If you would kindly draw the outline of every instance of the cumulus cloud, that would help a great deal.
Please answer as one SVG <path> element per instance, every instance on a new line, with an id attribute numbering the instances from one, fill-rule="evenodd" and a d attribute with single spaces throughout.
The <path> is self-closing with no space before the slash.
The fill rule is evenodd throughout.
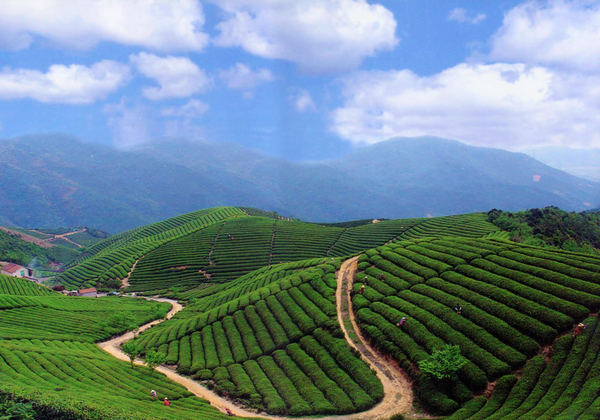
<path id="1" fill-rule="evenodd" d="M 370 4 L 365 0 L 212 0 L 226 12 L 227 18 L 216 26 L 221 33 L 215 40 L 216 45 L 227 47 L 239 46 L 249 53 L 271 59 L 282 59 L 297 63 L 304 72 L 327 72 L 351 70 L 357 68 L 365 57 L 374 56 L 377 52 L 393 49 L 399 41 L 395 36 L 396 22 L 391 11 L 378 4 Z"/>
<path id="2" fill-rule="evenodd" d="M 316 111 L 316 107 L 312 98 L 309 92 L 303 89 L 299 89 L 296 93 L 290 95 L 289 99 L 294 105 L 297 111 L 301 113 L 312 111 L 312 112 Z"/>
<path id="3" fill-rule="evenodd" d="M 461 23 L 468 23 L 472 24 L 477 25 L 486 19 L 486 15 L 482 13 L 478 13 L 470 12 L 463 8 L 455 8 L 449 13 L 448 18 L 449 21 L 455 21 Z"/>
<path id="4" fill-rule="evenodd" d="M 593 72 L 600 70 L 600 1 L 580 0 L 551 0 L 549 1 L 530 1 L 512 9 L 505 14 L 502 26 L 491 39 L 491 51 L 489 56 L 491 60 L 498 60 L 560 66 L 560 67 L 578 71 Z"/>
<path id="5" fill-rule="evenodd" d="M 343 79 L 344 105 L 334 110 L 330 128 L 341 137 L 355 143 L 374 143 L 396 136 L 433 135 L 461 140 L 474 145 L 518 149 L 533 145 L 567 145 L 585 147 L 600 147 L 600 78 L 556 71 L 538 66 L 531 67 L 524 64 L 497 63 L 493 64 L 461 64 L 431 76 L 421 77 L 408 70 L 359 72 Z"/>
<path id="6" fill-rule="evenodd" d="M 0 72 L 0 99 L 4 100 L 30 98 L 44 103 L 89 104 L 105 97 L 127 83 L 130 78 L 129 66 L 109 60 L 104 60 L 89 66 L 73 64 L 68 66 L 58 64 L 50 66 L 45 73 L 38 70 L 3 68 Z"/>
<path id="7" fill-rule="evenodd" d="M 130 60 L 144 76 L 156 80 L 160 87 L 144 87 L 142 91 L 145 97 L 151 100 L 163 100 L 167 99 L 188 97 L 205 91 L 211 86 L 211 80 L 202 69 L 201 69 L 187 57 L 176 57 L 172 56 L 160 57 L 156 55 L 143 52 L 136 55 L 131 55 Z"/>
<path id="8" fill-rule="evenodd" d="M 201 101 L 196 99 L 192 99 L 187 103 L 179 107 L 171 107 L 165 108 L 161 111 L 161 115 L 171 117 L 199 118 L 209 109 L 208 105 Z"/>
<path id="9" fill-rule="evenodd" d="M 200 51 L 209 43 L 209 36 L 201 31 L 205 21 L 202 5 L 196 0 L 159 0 L 155 1 L 135 0 L 3 0 L 0 4 L 0 49 L 21 50 L 29 47 L 36 37 L 41 37 L 60 45 L 80 49 L 88 49 L 103 41 L 110 41 L 126 45 L 139 46 L 160 51 Z"/>
<path id="10" fill-rule="evenodd" d="M 247 65 L 241 63 L 237 63 L 229 69 L 219 71 L 219 78 L 223 80 L 227 87 L 231 89 L 236 89 L 250 91 L 260 84 L 273 81 L 275 76 L 267 69 L 261 69 L 254 71 Z"/>

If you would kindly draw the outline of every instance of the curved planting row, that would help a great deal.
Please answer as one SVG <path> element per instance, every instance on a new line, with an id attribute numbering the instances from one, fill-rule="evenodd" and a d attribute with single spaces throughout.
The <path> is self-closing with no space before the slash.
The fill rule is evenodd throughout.
<path id="1" fill-rule="evenodd" d="M 554 253 L 553 260 L 547 261 L 536 254 L 539 250 L 508 242 L 470 238 L 424 238 L 411 241 L 403 240 L 368 251 L 359 257 L 359 272 L 355 275 L 352 301 L 363 331 L 381 350 L 391 354 L 416 381 L 418 394 L 425 405 L 432 411 L 449 414 L 473 399 L 473 393 L 484 389 L 488 382 L 503 378 L 497 388 L 510 390 L 515 380 L 504 376 L 521 367 L 545 345 L 552 343 L 559 333 L 567 330 L 600 307 L 600 290 L 596 282 L 597 268 L 586 256 L 569 263 L 561 253 Z M 468 362 L 458 373 L 458 380 L 451 385 L 420 372 L 419 363 L 446 344 L 458 346 Z M 482 405 L 479 399 L 467 404 L 473 409 Z M 457 302 L 461 307 L 460 315 L 455 308 Z M 407 320 L 400 326 L 403 317 Z"/>
<path id="2" fill-rule="evenodd" d="M 526 366 L 519 380 L 512 376 L 502 377 L 503 383 L 498 382 L 489 401 L 479 398 L 467 404 L 448 419 L 455 420 L 468 420 L 532 419 L 551 420 L 594 419 L 600 418 L 600 400 L 598 396 L 600 389 L 600 329 L 597 317 L 586 319 L 587 329 L 575 337 L 568 335 L 557 340 L 548 363 L 542 356 L 536 356 Z"/>
<path id="3" fill-rule="evenodd" d="M 353 352 L 341 336 L 335 304 L 335 265 L 321 264 L 271 281 L 264 286 L 250 290 L 252 282 L 262 284 L 265 274 L 235 282 L 218 293 L 205 296 L 172 319 L 148 330 L 135 341 L 144 352 L 153 349 L 165 353 L 168 364 L 178 364 L 178 371 L 208 382 L 217 392 L 255 406 L 262 406 L 268 413 L 278 415 L 305 416 L 319 414 L 346 414 L 367 409 L 384 397 L 381 383 L 365 363 Z"/>
<path id="4" fill-rule="evenodd" d="M 122 234 L 118 240 L 113 240 L 112 237 L 100 242 L 90 250 L 93 255 L 59 275 L 54 280 L 69 287 L 94 286 L 98 283 L 103 283 L 113 280 L 119 280 L 125 278 L 132 268 L 135 261 L 158 247 L 175 239 L 183 237 L 236 214 L 244 214 L 239 210 L 232 208 L 217 208 L 182 216 L 132 231 L 130 235 Z M 106 241 L 111 245 L 104 246 Z"/>
<path id="5" fill-rule="evenodd" d="M 38 414 L 45 418 L 88 418 L 91 412 L 95 419 L 127 418 L 132 420 L 153 419 L 219 419 L 225 417 L 205 401 L 195 397 L 184 388 L 158 373 L 151 375 L 145 367 L 133 367 L 106 353 L 93 343 L 165 315 L 170 305 L 138 299 L 107 297 L 101 298 L 65 297 L 55 292 L 44 296 L 0 295 L 0 303 L 9 299 L 31 305 L 13 309 L 0 309 L 0 394 L 13 394 L 21 401 L 33 401 Z M 149 398 L 152 388 L 157 391 L 161 399 L 167 397 L 174 402 L 168 411 L 158 399 Z M 15 278 L 11 283 L 17 290 L 26 289 L 27 281 Z"/>
<path id="6" fill-rule="evenodd" d="M 53 292 L 46 288 L 30 281 L 25 281 L 21 279 L 0 274 L 0 294 L 10 295 L 33 296 L 43 296 L 53 294 Z"/>

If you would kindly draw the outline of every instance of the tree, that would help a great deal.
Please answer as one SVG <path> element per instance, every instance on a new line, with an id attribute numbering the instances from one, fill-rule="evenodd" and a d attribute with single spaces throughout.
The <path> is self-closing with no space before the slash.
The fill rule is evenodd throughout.
<path id="1" fill-rule="evenodd" d="M 159 366 L 164 363 L 166 359 L 166 355 L 163 353 L 158 353 L 153 350 L 151 350 L 146 353 L 146 365 L 148 366 L 151 377 L 152 376 L 155 368 Z"/>
<path id="2" fill-rule="evenodd" d="M 461 354 L 459 346 L 445 345 L 442 349 L 434 350 L 431 356 L 426 360 L 424 360 L 419 363 L 419 367 L 422 372 L 430 374 L 436 378 L 441 380 L 448 379 L 456 379 L 456 372 L 466 364 L 469 361 L 464 357 Z"/>
<path id="3" fill-rule="evenodd" d="M 132 341 L 128 341 L 123 344 L 122 347 L 123 352 L 129 357 L 131 364 L 132 370 L 133 368 L 133 362 L 140 352 L 136 344 Z"/>

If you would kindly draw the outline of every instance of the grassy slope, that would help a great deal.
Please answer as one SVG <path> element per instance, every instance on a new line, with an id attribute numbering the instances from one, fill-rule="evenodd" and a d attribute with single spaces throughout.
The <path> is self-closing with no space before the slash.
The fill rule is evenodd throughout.
<path id="1" fill-rule="evenodd" d="M 204 401 L 192 396 L 187 390 L 156 372 L 151 378 L 145 369 L 136 366 L 133 371 L 128 363 L 119 361 L 99 349 L 93 342 L 108 338 L 125 327 L 104 327 L 102 320 L 122 311 L 131 314 L 136 325 L 153 319 L 158 311 L 166 314 L 168 304 L 122 298 L 102 298 L 98 299 L 67 297 L 54 293 L 24 280 L 0 276 L 0 339 L 0 393 L 8 393 L 37 403 L 38 411 L 50 418 L 56 418 L 57 408 L 78 418 L 105 419 L 197 419 L 199 415 L 209 420 L 224 417 Z M 167 411 L 160 402 L 149 398 L 150 389 L 156 389 L 160 395 L 169 397 L 173 402 L 172 409 Z"/>

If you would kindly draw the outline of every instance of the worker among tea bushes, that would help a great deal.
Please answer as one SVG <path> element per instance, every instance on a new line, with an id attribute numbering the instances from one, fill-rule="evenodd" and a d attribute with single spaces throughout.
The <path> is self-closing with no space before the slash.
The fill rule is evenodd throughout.
<path id="1" fill-rule="evenodd" d="M 402 327 L 407 320 L 407 318 L 406 317 L 402 317 L 400 321 L 400 322 L 397 323 L 398 328 L 399 327 Z"/>
<path id="2" fill-rule="evenodd" d="M 462 306 L 458 303 L 457 303 L 454 309 L 457 314 L 460 315 L 461 315 L 462 311 Z"/>
<path id="3" fill-rule="evenodd" d="M 587 325 L 583 323 L 579 323 L 574 334 L 574 336 L 576 336 L 582 332 L 587 328 Z"/>
<path id="4" fill-rule="evenodd" d="M 166 396 L 163 403 L 166 407 L 170 407 L 171 406 L 171 402 Z"/>

